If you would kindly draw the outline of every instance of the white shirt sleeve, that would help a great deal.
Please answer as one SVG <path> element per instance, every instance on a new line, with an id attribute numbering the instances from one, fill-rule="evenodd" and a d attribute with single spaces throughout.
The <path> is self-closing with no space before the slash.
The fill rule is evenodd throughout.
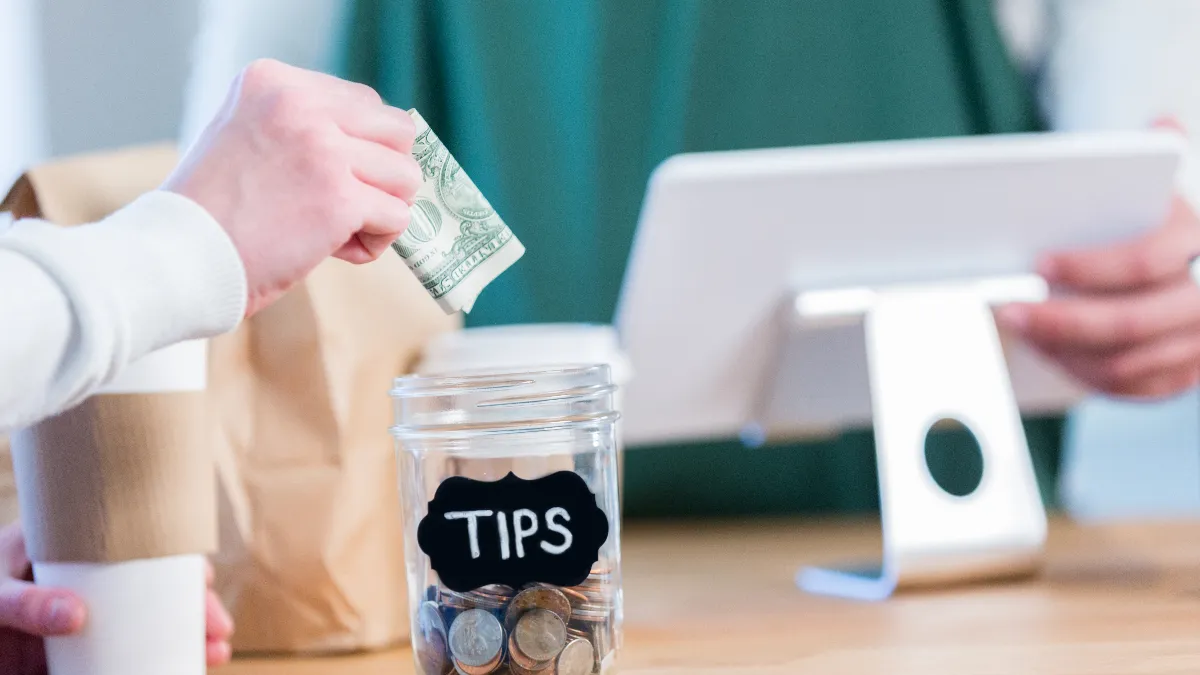
<path id="1" fill-rule="evenodd" d="M 129 363 L 153 351 L 184 340 L 209 337 L 234 329 L 244 315 L 247 290 L 244 271 L 233 242 L 203 208 L 178 194 L 150 192 L 103 221 L 79 227 L 59 227 L 34 219 L 18 221 L 0 235 L 0 432 L 27 425 L 74 406 L 111 379 Z"/>
<path id="2" fill-rule="evenodd" d="M 1048 0 L 993 0 L 993 12 L 998 28 L 1012 58 L 1018 66 L 1028 71 L 1034 71 L 1042 65 L 1048 44 L 1049 14 Z"/>
<path id="3" fill-rule="evenodd" d="M 1183 0 L 1050 0 L 1049 22 L 1039 84 L 1039 97 L 1047 120 L 1054 129 L 1068 131 L 1147 128 L 1157 117 L 1174 116 L 1189 130 L 1193 151 L 1180 177 L 1181 188 L 1194 205 L 1200 203 L 1200 183 L 1194 170 L 1196 151 L 1200 149 L 1200 1 Z"/>

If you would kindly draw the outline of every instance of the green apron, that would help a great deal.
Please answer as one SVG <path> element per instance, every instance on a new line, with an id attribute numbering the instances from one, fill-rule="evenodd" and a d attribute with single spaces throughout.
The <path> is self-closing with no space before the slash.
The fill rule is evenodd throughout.
<path id="1" fill-rule="evenodd" d="M 528 248 L 525 258 L 488 287 L 468 320 L 469 325 L 527 322 L 611 322 L 648 175 L 666 157 L 683 152 L 1034 130 L 1040 125 L 1029 85 L 1010 63 L 991 15 L 991 1 L 969 0 L 354 0 L 346 28 L 341 75 L 375 86 L 391 104 L 419 109 Z M 681 516 L 872 510 L 878 505 L 873 444 L 869 430 L 858 430 L 828 441 L 748 450 L 731 441 L 635 450 L 626 457 L 627 515 Z M 1028 420 L 1029 440 L 1048 496 L 1057 459 L 1061 420 Z M 959 442 L 952 435 L 937 439 L 938 444 Z"/>

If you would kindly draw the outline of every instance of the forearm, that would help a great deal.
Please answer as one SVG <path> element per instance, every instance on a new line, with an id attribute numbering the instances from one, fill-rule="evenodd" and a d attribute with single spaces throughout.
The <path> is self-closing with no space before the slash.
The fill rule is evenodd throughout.
<path id="1" fill-rule="evenodd" d="M 35 220 L 20 221 L 0 237 L 0 390 L 0 431 L 22 426 L 74 406 L 119 373 L 129 363 L 157 349 L 188 339 L 208 337 L 234 328 L 243 315 L 246 294 L 244 275 L 235 248 L 217 224 L 198 206 L 176 195 L 152 192 L 101 223 L 64 229 Z"/>

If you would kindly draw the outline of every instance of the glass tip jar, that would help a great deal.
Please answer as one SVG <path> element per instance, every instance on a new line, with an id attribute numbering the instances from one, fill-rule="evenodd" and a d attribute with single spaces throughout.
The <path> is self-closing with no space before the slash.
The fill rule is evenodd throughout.
<path id="1" fill-rule="evenodd" d="M 533 675 L 584 675 L 615 672 L 622 625 L 619 498 L 615 432 L 614 386 L 607 365 L 583 365 L 514 372 L 493 370 L 397 378 L 392 390 L 395 424 L 392 428 L 398 454 L 413 651 L 419 673 L 427 675 Z"/>

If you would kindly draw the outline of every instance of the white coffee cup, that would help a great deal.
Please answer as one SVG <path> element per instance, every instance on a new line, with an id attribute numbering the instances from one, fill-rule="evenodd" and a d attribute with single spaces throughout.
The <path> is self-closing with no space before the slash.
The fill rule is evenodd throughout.
<path id="1" fill-rule="evenodd" d="M 205 557 L 201 555 L 182 555 L 109 564 L 39 563 L 34 564 L 34 577 L 39 585 L 70 590 L 82 600 L 89 612 L 82 632 L 72 636 L 48 638 L 45 644 L 50 675 L 205 675 Z"/>
<path id="2" fill-rule="evenodd" d="M 46 639 L 47 664 L 50 675 L 206 675 L 206 556 L 199 553 L 110 562 L 34 562 L 33 569 L 36 585 L 69 590 L 86 606 L 87 618 L 82 630 L 74 635 Z M 131 364 L 97 394 L 142 394 L 202 391 L 206 384 L 207 342 L 189 340 L 150 354 Z"/>

